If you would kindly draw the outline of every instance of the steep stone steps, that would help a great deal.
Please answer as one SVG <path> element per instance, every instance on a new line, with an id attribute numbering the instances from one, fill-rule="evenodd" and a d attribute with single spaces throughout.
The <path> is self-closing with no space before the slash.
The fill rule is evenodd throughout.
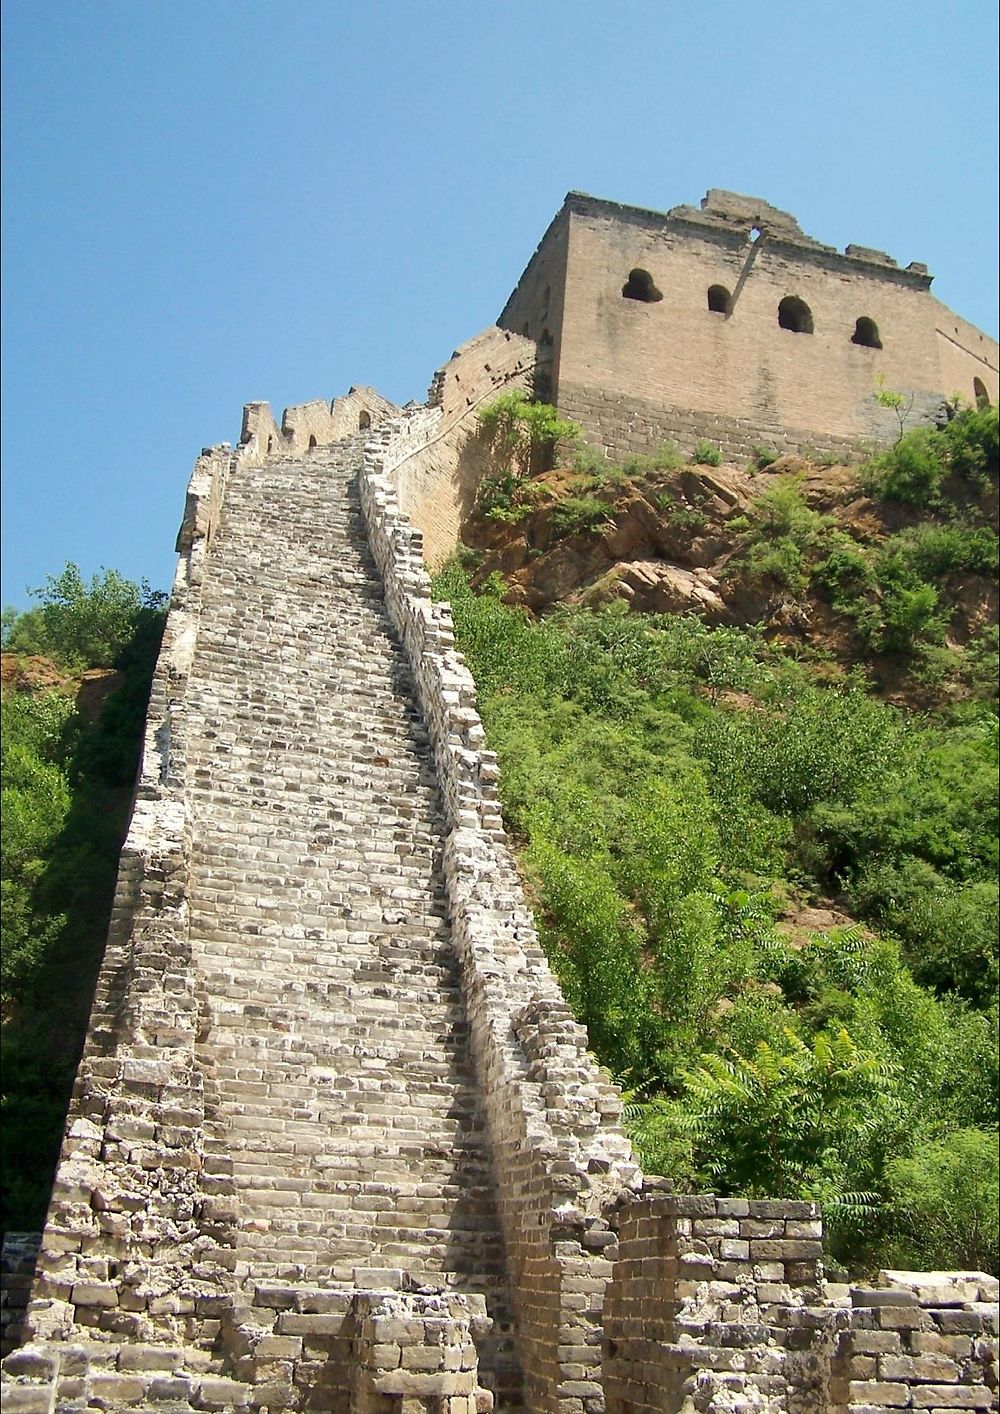
<path id="1" fill-rule="evenodd" d="M 360 447 L 350 444 L 302 459 L 273 459 L 232 479 L 206 574 L 202 628 L 187 693 L 189 793 L 193 815 L 191 931 L 205 1013 L 199 1047 L 210 1102 L 205 1149 L 222 1220 L 235 1220 L 234 1272 L 246 1288 L 271 1279 L 310 1289 L 351 1285 L 357 1270 L 401 1270 L 419 1284 L 483 1293 L 496 1325 L 483 1350 L 483 1373 L 498 1389 L 500 1407 L 516 1407 L 517 1390 L 503 1252 L 440 870 L 441 823 L 427 736 L 410 694 L 410 673 L 389 628 L 351 485 Z"/>

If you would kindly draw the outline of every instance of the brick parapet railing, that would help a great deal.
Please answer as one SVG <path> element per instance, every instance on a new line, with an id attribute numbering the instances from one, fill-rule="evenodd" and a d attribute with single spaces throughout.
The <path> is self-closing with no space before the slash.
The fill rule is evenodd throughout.
<path id="1" fill-rule="evenodd" d="M 227 444 L 203 450 L 191 475 L 177 547 L 179 556 L 161 647 L 152 680 L 142 756 L 130 826 L 122 851 L 108 936 L 83 1055 L 78 1072 L 24 1326 L 32 1340 L 191 1339 L 209 1288 L 226 1284 L 216 1240 L 200 1231 L 205 1107 L 203 1079 L 194 1052 L 199 1010 L 190 946 L 188 908 L 191 831 L 187 801 L 186 689 L 200 622 L 204 575 L 232 467 L 260 455 L 252 438 L 234 454 Z"/>
<path id="2" fill-rule="evenodd" d="M 461 963 L 474 1052 L 490 1137 L 529 1404 L 535 1410 L 574 1411 L 600 1407 L 599 1336 L 603 1292 L 610 1270 L 615 1236 L 603 1211 L 609 1199 L 639 1184 L 641 1175 L 621 1126 L 620 1097 L 587 1050 L 585 1029 L 574 1021 L 545 958 L 506 843 L 497 790 L 497 757 L 486 748 L 472 677 L 455 647 L 450 606 L 433 602 L 422 558 L 422 538 L 399 508 L 393 472 L 425 438 L 434 410 L 421 409 L 388 423 L 366 449 L 360 495 L 372 550 L 384 580 L 386 604 L 411 662 L 418 697 L 432 741 L 446 822 L 445 871 L 453 931 Z"/>
<path id="3" fill-rule="evenodd" d="M 837 1287 L 823 1282 L 822 1227 L 815 1205 L 803 1202 L 678 1195 L 662 1191 L 662 1180 L 647 1180 L 641 1193 L 623 1195 L 615 1205 L 619 1254 L 605 1300 L 603 1375 L 608 1414 L 654 1414 L 691 1408 L 719 1414 L 742 1408 L 766 1414 L 872 1414 L 879 1409 L 997 1409 L 997 1281 L 981 1273 L 881 1271 L 874 1286 Z"/>

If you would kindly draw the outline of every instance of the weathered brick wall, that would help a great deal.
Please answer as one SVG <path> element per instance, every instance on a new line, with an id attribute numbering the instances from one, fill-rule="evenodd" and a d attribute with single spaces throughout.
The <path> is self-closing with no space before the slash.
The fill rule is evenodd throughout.
<path id="1" fill-rule="evenodd" d="M 723 1401 L 742 1399 L 747 1407 L 794 1410 L 793 1390 L 804 1383 L 797 1363 L 785 1363 L 785 1327 L 788 1311 L 816 1303 L 821 1298 L 821 1227 L 817 1209 L 811 1203 L 688 1196 L 659 1191 L 656 1180 L 648 1180 L 641 1194 L 622 1197 L 615 1208 L 619 1250 L 604 1307 L 604 1380 L 608 1414 L 667 1414 L 694 1399 L 698 1408 L 730 1407 Z"/>
<path id="2" fill-rule="evenodd" d="M 280 431 L 281 445 L 289 451 L 301 453 L 325 446 L 373 427 L 384 417 L 398 413 L 398 408 L 370 387 L 350 388 L 348 394 L 330 401 L 318 400 L 284 409 Z"/>
<path id="3" fill-rule="evenodd" d="M 816 1206 L 803 1202 L 672 1195 L 648 1179 L 641 1193 L 622 1196 L 614 1207 L 619 1253 L 605 1299 L 603 1372 L 607 1414 L 676 1414 L 693 1409 L 715 1414 L 744 1409 L 786 1414 L 874 1414 L 877 1409 L 997 1409 L 997 1279 L 978 1273 L 881 1272 L 876 1286 L 828 1287 L 822 1277 L 822 1229 Z"/>
<path id="4" fill-rule="evenodd" d="M 30 1293 L 41 1236 L 38 1232 L 19 1232 L 9 1231 L 4 1235 L 0 1260 L 0 1359 L 23 1342 L 24 1336 L 23 1324 Z"/>
<path id="5" fill-rule="evenodd" d="M 998 1282 L 980 1273 L 920 1273 L 880 1272 L 877 1287 L 851 1287 L 846 1325 L 840 1333 L 831 1364 L 829 1407 L 837 1414 L 866 1414 L 886 1410 L 996 1410 L 998 1406 Z"/>
<path id="6" fill-rule="evenodd" d="M 975 403 L 981 387 L 986 393 L 992 405 L 996 405 L 1000 392 L 997 364 L 997 347 L 995 341 L 936 299 L 932 301 L 935 317 L 935 328 L 942 389 L 949 398 L 957 394 L 967 403 Z"/>
<path id="7" fill-rule="evenodd" d="M 580 423 L 586 430 L 586 441 L 602 448 L 612 460 L 620 460 L 633 452 L 653 449 L 670 441 L 688 456 L 702 439 L 721 450 L 724 459 L 741 462 L 752 459 L 757 448 L 766 447 L 781 454 L 796 453 L 839 457 L 849 462 L 861 456 L 858 440 L 804 429 L 791 428 L 750 417 L 738 418 L 719 413 L 695 411 L 653 403 L 621 393 L 564 385 L 560 390 L 560 412 Z M 933 410 L 940 408 L 940 398 L 933 399 Z"/>
<path id="8" fill-rule="evenodd" d="M 536 370 L 536 347 L 532 340 L 493 327 L 462 345 L 436 373 L 430 389 L 427 415 L 407 422 L 406 452 L 400 451 L 394 474 L 399 500 L 413 523 L 422 533 L 426 563 L 434 569 L 452 553 L 460 538 L 461 525 L 470 512 L 480 480 L 490 464 L 489 447 L 480 434 L 475 413 L 499 393 L 512 388 L 532 389 Z"/>
<path id="9" fill-rule="evenodd" d="M 506 845 L 496 789 L 497 757 L 486 749 L 472 678 L 456 651 L 449 607 L 432 602 L 422 560 L 422 537 L 400 513 L 393 477 L 422 435 L 423 411 L 389 425 L 367 449 L 361 491 L 370 541 L 384 579 L 387 603 L 413 666 L 418 695 L 435 750 L 436 767 L 448 826 L 445 875 L 475 1058 L 491 1145 L 528 1404 L 532 1411 L 577 1414 L 601 1408 L 600 1349 L 601 1308 L 615 1239 L 603 1211 L 606 1200 L 638 1182 L 639 1174 L 620 1123 L 620 1098 L 588 1054 L 586 1032 L 573 1020 L 545 960 Z"/>
<path id="10" fill-rule="evenodd" d="M 560 411 L 579 418 L 598 441 L 636 451 L 668 437 L 686 445 L 703 434 L 735 454 L 746 441 L 834 449 L 859 440 L 886 441 L 896 436 L 896 418 L 873 399 L 879 380 L 913 398 L 911 424 L 934 414 L 944 396 L 957 390 L 972 402 L 974 377 L 980 377 L 992 401 L 997 397 L 997 344 L 928 295 L 929 278 L 923 266 L 898 267 L 888 256 L 852 245 L 841 253 L 804 236 L 792 218 L 752 199 L 712 192 L 703 211 L 682 207 L 662 215 L 570 194 L 499 319 L 504 328 L 528 329 L 538 339 L 545 314 L 553 340 L 553 388 Z M 787 295 L 802 299 L 812 312 L 812 334 L 778 327 L 778 306 Z M 634 268 L 648 271 L 660 296 L 654 303 L 623 297 L 622 290 Z M 875 321 L 882 348 L 851 341 L 859 317 Z M 708 289 L 717 284 L 732 296 L 728 313 L 708 309 Z M 593 401 L 621 405 L 594 420 Z M 543 310 L 546 289 L 552 293 L 553 310 Z"/>
<path id="11" fill-rule="evenodd" d="M 201 609 L 201 588 L 232 459 L 228 446 L 207 449 L 197 461 L 188 490 L 170 611 L 151 691 L 142 766 L 131 823 L 122 854 L 108 940 L 54 1184 L 26 1326 L 33 1338 L 66 1340 L 80 1334 L 145 1339 L 191 1331 L 198 1318 L 190 1273 L 196 1264 L 203 1268 L 197 1286 L 202 1300 L 227 1280 L 214 1242 L 202 1234 L 197 1216 L 203 1167 L 204 1079 L 193 1055 L 199 1006 L 190 965 L 187 886 L 190 850 L 185 694 Z"/>

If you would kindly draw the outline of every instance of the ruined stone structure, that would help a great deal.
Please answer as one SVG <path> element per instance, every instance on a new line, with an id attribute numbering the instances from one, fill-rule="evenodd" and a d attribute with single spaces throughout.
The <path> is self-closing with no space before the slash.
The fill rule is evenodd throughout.
<path id="1" fill-rule="evenodd" d="M 427 405 L 395 409 L 370 388 L 287 411 L 279 428 L 264 403 L 247 405 L 239 447 L 206 448 L 195 465 L 178 543 L 180 559 L 152 694 L 133 819 L 122 857 L 113 920 L 18 1349 L 5 1362 L 4 1404 L 10 1410 L 315 1411 L 319 1414 L 516 1414 L 694 1414 L 871 1414 L 872 1409 L 996 1409 L 997 1282 L 976 1273 L 884 1273 L 872 1288 L 833 1288 L 822 1281 L 820 1220 L 811 1204 L 681 1196 L 639 1170 L 621 1125 L 620 1096 L 595 1063 L 546 963 L 508 850 L 497 798 L 497 759 L 488 749 L 447 606 L 430 601 L 422 524 L 440 552 L 453 540 L 485 452 L 475 436 L 475 410 L 501 387 L 534 385 L 545 350 L 530 336 L 495 328 L 462 347 L 436 376 Z M 32 1254 L 12 1255 L 23 1288 Z"/>
<path id="2" fill-rule="evenodd" d="M 805 235 L 793 217 L 758 199 L 713 189 L 698 207 L 678 206 L 663 214 L 569 193 L 500 316 L 499 324 L 537 341 L 551 399 L 612 454 L 648 450 L 667 439 L 687 450 L 706 437 L 730 455 L 746 458 L 756 443 L 791 451 L 805 445 L 825 451 L 846 451 L 860 440 L 879 441 L 899 434 L 894 415 L 874 401 L 879 379 L 911 401 L 910 425 L 937 412 L 944 398 L 998 400 L 998 344 L 930 295 L 931 277 L 921 263 L 900 267 L 884 253 L 852 244 L 842 253 Z"/>

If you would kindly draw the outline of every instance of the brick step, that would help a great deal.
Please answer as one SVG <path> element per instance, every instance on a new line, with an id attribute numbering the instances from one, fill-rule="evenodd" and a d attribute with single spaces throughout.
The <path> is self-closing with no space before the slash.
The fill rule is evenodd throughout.
<path id="1" fill-rule="evenodd" d="M 513 1390 L 517 1365 L 502 1347 L 511 1327 L 495 1198 L 440 870 L 444 831 L 426 728 L 413 700 L 411 674 L 388 622 L 371 556 L 363 545 L 349 448 L 328 456 L 273 458 L 232 478 L 206 569 L 201 626 L 184 707 L 192 826 L 190 932 L 206 1019 L 196 1052 L 206 1077 L 205 1186 L 237 1215 L 236 1275 L 314 1277 L 324 1285 L 353 1283 L 355 1268 L 404 1268 L 436 1286 L 487 1292 L 497 1325 L 486 1366 Z"/>

